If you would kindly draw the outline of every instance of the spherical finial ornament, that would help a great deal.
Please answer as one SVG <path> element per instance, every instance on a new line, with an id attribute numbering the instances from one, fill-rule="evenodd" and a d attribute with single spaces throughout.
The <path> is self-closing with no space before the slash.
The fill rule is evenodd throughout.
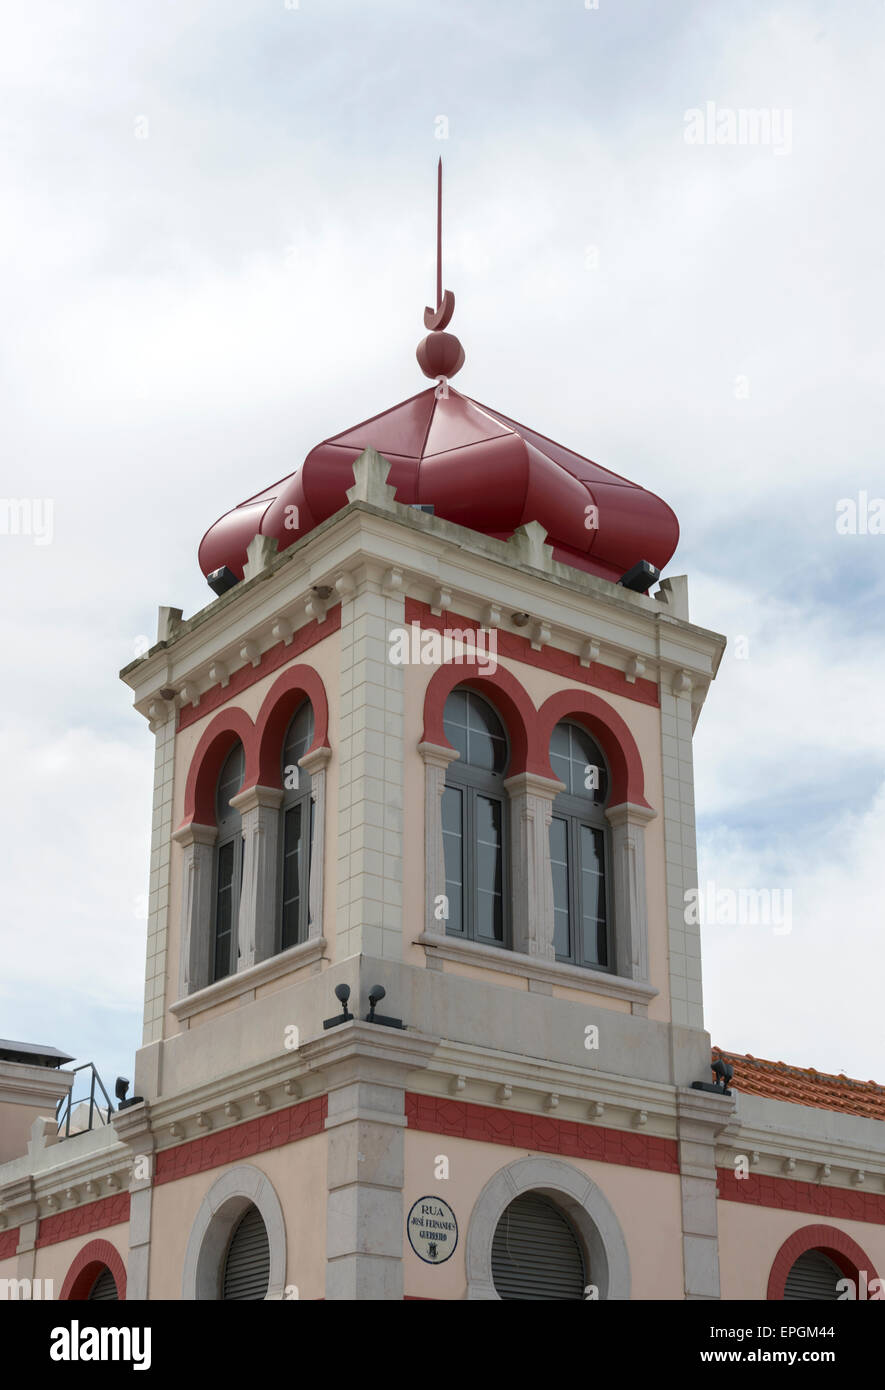
<path id="1" fill-rule="evenodd" d="M 418 346 L 416 356 L 422 371 L 427 377 L 435 379 L 441 376 L 449 378 L 455 375 L 465 363 L 465 353 L 461 342 L 455 335 L 440 331 L 430 333 Z"/>

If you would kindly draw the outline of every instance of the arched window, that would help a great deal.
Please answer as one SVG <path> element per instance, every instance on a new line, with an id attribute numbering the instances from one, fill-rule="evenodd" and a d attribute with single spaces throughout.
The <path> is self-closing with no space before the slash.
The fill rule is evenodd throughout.
<path id="1" fill-rule="evenodd" d="M 279 949 L 283 950 L 307 940 L 309 928 L 309 881 L 311 848 L 313 840 L 313 806 L 310 774 L 297 764 L 310 747 L 314 737 L 314 722 L 312 705 L 306 700 L 300 707 L 289 724 L 282 752 L 281 774 L 284 796 L 281 811 L 281 872 Z"/>
<path id="2" fill-rule="evenodd" d="M 838 1283 L 844 1276 L 838 1266 L 821 1250 L 812 1249 L 801 1254 L 792 1266 L 787 1276 L 782 1299 L 796 1301 L 839 1301 Z"/>
<path id="3" fill-rule="evenodd" d="M 562 722 L 554 727 L 550 745 L 550 760 L 554 773 L 566 786 L 554 801 L 550 832 L 550 849 L 554 896 L 554 944 L 556 959 L 598 969 L 613 969 L 611 945 L 611 918 L 607 872 L 609 829 L 603 810 L 608 796 L 609 776 L 604 756 L 590 735 L 577 724 Z"/>
<path id="4" fill-rule="evenodd" d="M 265 1299 L 269 1288 L 270 1268 L 270 1249 L 267 1229 L 258 1207 L 250 1204 L 234 1227 L 223 1262 L 221 1296 L 223 1300 L 256 1301 Z"/>
<path id="5" fill-rule="evenodd" d="M 539 1193 L 529 1192 L 516 1198 L 504 1211 L 495 1230 L 492 1246 L 492 1274 L 495 1290 L 502 1300 L 540 1301 L 544 1300 L 571 1301 L 584 1300 L 587 1282 L 585 1260 L 580 1240 L 571 1223 L 554 1202 Z"/>
<path id="6" fill-rule="evenodd" d="M 448 765 L 442 803 L 442 821 L 448 908 L 447 933 L 489 944 L 506 945 L 509 933 L 508 911 L 505 891 L 507 848 L 507 798 L 502 781 L 509 757 L 508 741 L 501 720 L 489 704 L 472 690 L 458 687 L 449 694 L 444 707 L 444 735 L 461 756 Z"/>
<path id="7" fill-rule="evenodd" d="M 218 835 L 215 851 L 215 878 L 213 924 L 212 980 L 217 981 L 235 972 L 237 968 L 239 907 L 242 878 L 243 838 L 240 812 L 230 805 L 230 800 L 242 787 L 245 764 L 243 745 L 238 741 L 228 755 L 219 775 L 216 793 L 216 816 Z"/>
<path id="8" fill-rule="evenodd" d="M 95 1279 L 87 1296 L 88 1300 L 105 1301 L 117 1301 L 119 1297 L 116 1283 L 113 1275 L 108 1267 L 103 1267 Z"/>

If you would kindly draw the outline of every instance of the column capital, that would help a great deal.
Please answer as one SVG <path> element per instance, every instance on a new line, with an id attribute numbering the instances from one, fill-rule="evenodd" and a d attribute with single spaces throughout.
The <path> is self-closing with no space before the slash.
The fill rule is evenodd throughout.
<path id="1" fill-rule="evenodd" d="M 218 834 L 217 827 L 204 825 L 195 822 L 191 822 L 173 831 L 171 838 L 183 847 L 187 848 L 195 844 L 200 845 L 211 846 L 215 844 Z"/>
<path id="2" fill-rule="evenodd" d="M 552 802 L 558 794 L 566 790 L 565 784 L 557 779 L 553 779 L 529 772 L 522 772 L 506 779 L 503 783 L 505 789 L 511 797 L 515 795 L 532 795 Z"/>
<path id="3" fill-rule="evenodd" d="M 643 827 L 656 817 L 657 813 L 653 808 L 628 802 L 624 802 L 617 806 L 607 808 L 604 813 L 610 824 L 614 827 L 628 825 Z"/>
<path id="4" fill-rule="evenodd" d="M 332 748 L 326 745 L 307 752 L 303 757 L 298 760 L 298 766 L 302 768 L 311 776 L 327 766 L 332 757 Z"/>
<path id="5" fill-rule="evenodd" d="M 240 792 L 230 799 L 230 804 L 243 815 L 258 808 L 277 810 L 284 799 L 284 791 L 279 788 L 255 785 Z"/>
<path id="6" fill-rule="evenodd" d="M 447 768 L 450 763 L 460 757 L 457 750 L 430 742 L 422 741 L 418 746 L 418 751 L 421 755 L 426 765 L 441 768 Z"/>

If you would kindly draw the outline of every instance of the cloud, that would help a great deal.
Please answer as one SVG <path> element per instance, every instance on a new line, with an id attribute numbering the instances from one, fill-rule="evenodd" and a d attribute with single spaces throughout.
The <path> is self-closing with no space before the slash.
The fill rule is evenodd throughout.
<path id="1" fill-rule="evenodd" d="M 755 948 L 707 934 L 708 1025 L 724 1045 L 811 1055 L 810 995 L 827 988 L 828 1021 L 815 1064 L 862 1066 L 873 1032 L 830 937 L 820 904 L 839 914 L 838 938 L 853 940 L 871 910 L 863 855 L 881 815 L 877 789 L 885 775 L 879 611 L 885 538 L 834 537 L 834 502 L 881 478 L 883 188 L 871 173 L 870 132 L 880 128 L 885 14 L 781 2 L 743 13 L 708 5 L 542 6 L 522 0 L 440 7 L 302 0 L 298 9 L 186 0 L 132 8 L 42 0 L 9 14 L 0 59 L 5 101 L 2 371 L 6 494 L 56 500 L 53 545 L 0 537 L 0 639 L 16 673 L 4 686 L 7 858 L 3 946 L 15 985 L 7 1028 L 33 1034 L 33 1000 L 71 1027 L 109 999 L 120 1005 L 106 1045 L 123 1055 L 140 1002 L 143 946 L 130 904 L 146 888 L 152 741 L 116 676 L 139 634 L 154 635 L 158 603 L 196 611 L 209 597 L 195 560 L 200 535 L 229 506 L 296 468 L 312 445 L 422 388 L 414 353 L 433 284 L 435 159 L 445 155 L 445 280 L 459 300 L 453 325 L 468 352 L 458 387 L 663 495 L 679 513 L 683 541 L 671 569 L 690 572 L 693 620 L 750 641 L 746 661 L 729 652 L 703 712 L 694 748 L 702 864 L 713 877 L 807 876 L 817 893 L 792 935 L 767 944 L 775 965 L 761 973 Z M 686 146 L 684 112 L 711 99 L 724 106 L 790 108 L 794 150 Z M 449 140 L 433 138 L 438 114 L 449 116 Z"/>

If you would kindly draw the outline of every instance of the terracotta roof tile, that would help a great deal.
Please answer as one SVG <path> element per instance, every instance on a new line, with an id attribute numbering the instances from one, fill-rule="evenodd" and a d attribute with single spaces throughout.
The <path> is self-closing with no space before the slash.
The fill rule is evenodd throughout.
<path id="1" fill-rule="evenodd" d="M 841 1074 L 836 1075 L 754 1057 L 749 1054 L 736 1054 L 714 1047 L 713 1059 L 720 1057 L 734 1068 L 733 1087 L 737 1092 L 817 1108 L 885 1120 L 885 1087 L 873 1081 L 860 1081 Z"/>

